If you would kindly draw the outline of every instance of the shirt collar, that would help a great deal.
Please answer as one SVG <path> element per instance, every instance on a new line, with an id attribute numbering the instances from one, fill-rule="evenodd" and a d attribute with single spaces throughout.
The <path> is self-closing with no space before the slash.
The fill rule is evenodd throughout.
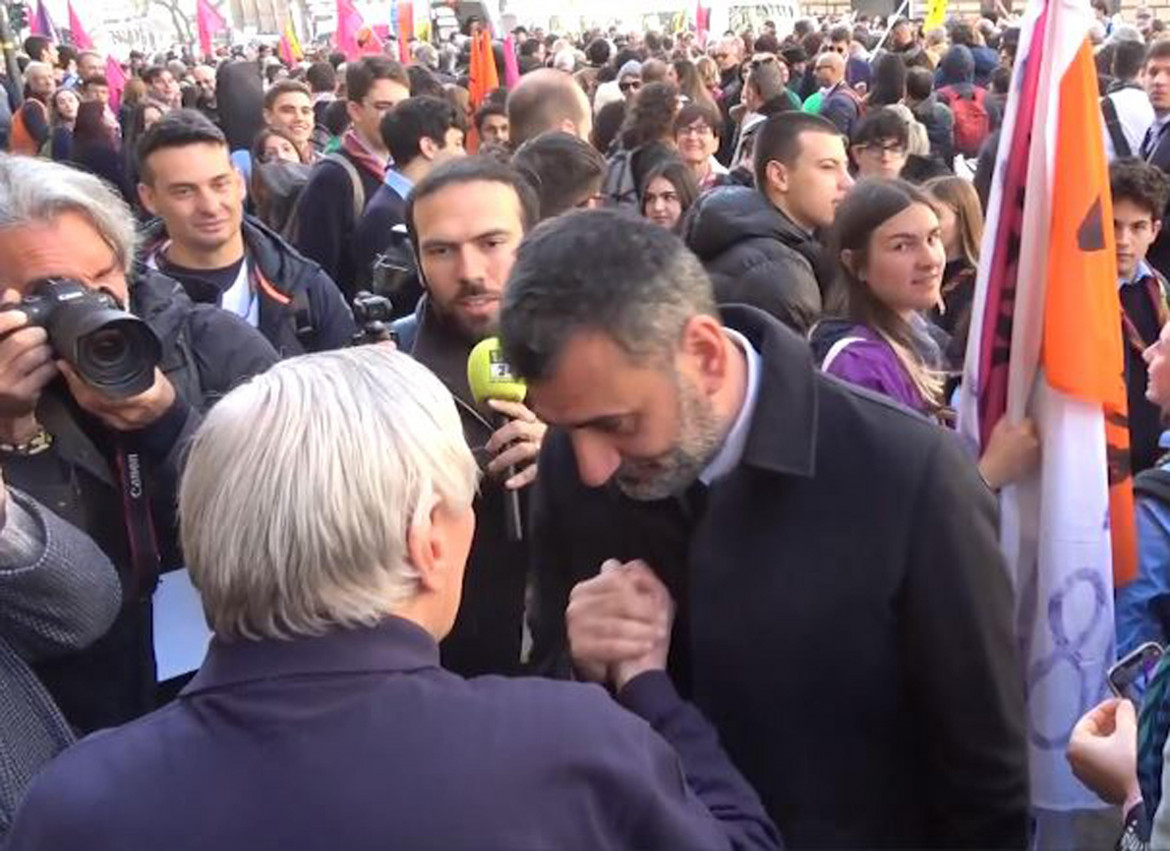
<path id="1" fill-rule="evenodd" d="M 1119 280 L 1119 287 L 1137 283 L 1149 276 L 1153 274 L 1153 270 L 1145 260 L 1141 260 L 1138 265 L 1132 277 L 1128 280 Z"/>
<path id="2" fill-rule="evenodd" d="M 404 200 L 405 200 L 412 189 L 414 185 L 412 181 L 400 172 L 392 168 L 387 170 L 384 182 L 387 186 L 393 190 Z"/>
<path id="3" fill-rule="evenodd" d="M 759 393 L 761 377 L 761 357 L 746 337 L 734 330 L 725 326 L 724 332 L 745 354 L 747 374 L 745 397 L 735 421 L 718 452 L 700 475 L 700 480 L 708 486 L 718 479 L 728 474 L 737 467 L 742 459 Z"/>
<path id="4" fill-rule="evenodd" d="M 372 627 L 338 628 L 320 636 L 284 640 L 270 639 L 255 641 L 241 639 L 229 642 L 213 637 L 202 666 L 182 692 L 185 697 L 222 686 L 297 675 L 360 673 L 375 671 L 406 671 L 439 667 L 439 648 L 432 636 L 415 623 L 395 616 L 388 616 Z"/>

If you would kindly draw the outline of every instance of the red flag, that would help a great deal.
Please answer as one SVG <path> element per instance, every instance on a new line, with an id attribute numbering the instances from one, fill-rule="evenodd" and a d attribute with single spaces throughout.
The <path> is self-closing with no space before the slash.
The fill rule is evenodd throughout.
<path id="1" fill-rule="evenodd" d="M 95 47 L 93 40 L 86 31 L 82 24 L 73 7 L 71 1 L 67 4 L 69 28 L 73 45 L 82 50 L 89 50 Z"/>
<path id="2" fill-rule="evenodd" d="M 107 56 L 105 74 L 108 84 L 110 96 L 110 108 L 116 112 L 120 106 L 127 79 L 120 63 L 112 56 Z"/>
<path id="3" fill-rule="evenodd" d="M 227 23 L 224 17 L 210 4 L 209 0 L 197 0 L 196 8 L 197 16 L 197 25 L 200 48 L 204 57 L 213 56 L 212 37 L 217 33 L 227 30 Z"/>

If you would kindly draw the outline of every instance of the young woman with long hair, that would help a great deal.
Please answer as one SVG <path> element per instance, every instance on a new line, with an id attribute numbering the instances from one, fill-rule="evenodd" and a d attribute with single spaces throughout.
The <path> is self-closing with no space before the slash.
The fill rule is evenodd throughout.
<path id="1" fill-rule="evenodd" d="M 946 422 L 949 418 L 944 392 L 945 364 L 938 346 L 923 315 L 939 302 L 947 256 L 942 227 L 932 197 L 903 180 L 872 179 L 857 184 L 837 209 L 831 240 L 832 257 L 839 262 L 838 298 L 848 327 L 826 351 L 821 367 L 830 374 L 887 396 L 919 412 Z M 1038 462 L 1039 446 L 1034 427 L 1029 421 L 1010 426 L 1005 419 L 997 424 L 978 466 L 993 489 L 1017 480 Z"/>
<path id="2" fill-rule="evenodd" d="M 872 179 L 857 184 L 837 209 L 832 238 L 832 257 L 839 262 L 837 299 L 851 328 L 827 353 L 822 367 L 831 374 L 889 396 L 914 409 L 932 416 L 943 409 L 943 378 L 939 351 L 927 330 L 922 314 L 937 305 L 946 258 L 938 216 L 927 194 L 901 180 Z"/>

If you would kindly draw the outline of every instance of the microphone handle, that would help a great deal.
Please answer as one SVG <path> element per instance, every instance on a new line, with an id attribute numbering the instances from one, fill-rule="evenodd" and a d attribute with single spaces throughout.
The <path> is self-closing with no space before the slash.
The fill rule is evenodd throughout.
<path id="1" fill-rule="evenodd" d="M 504 488 L 504 518 L 506 535 L 509 542 L 518 542 L 523 540 L 523 526 L 521 512 L 519 490 Z M 510 419 L 502 414 L 496 414 L 497 429 L 508 423 Z M 513 465 L 508 468 L 505 478 L 505 482 L 516 474 L 516 469 Z"/>
<path id="2" fill-rule="evenodd" d="M 505 488 L 505 520 L 507 540 L 511 542 L 518 542 L 523 540 L 523 531 L 520 504 L 520 495 L 518 490 Z M 509 478 L 515 474 L 515 467 L 510 467 L 508 473 Z"/>

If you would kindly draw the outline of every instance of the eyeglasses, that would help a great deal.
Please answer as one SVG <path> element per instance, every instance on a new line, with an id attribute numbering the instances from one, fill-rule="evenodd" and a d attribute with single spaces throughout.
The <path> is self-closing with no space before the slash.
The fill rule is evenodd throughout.
<path id="1" fill-rule="evenodd" d="M 776 57 L 772 56 L 761 56 L 763 57 L 752 58 L 750 65 L 751 70 L 758 70 L 764 66 L 777 61 Z"/>
<path id="2" fill-rule="evenodd" d="M 625 92 L 633 90 L 636 91 L 640 89 L 642 85 L 642 81 L 633 80 L 619 83 L 619 87 L 620 91 Z"/>
<path id="3" fill-rule="evenodd" d="M 907 147 L 897 142 L 879 143 L 876 142 L 859 145 L 857 150 L 868 152 L 878 156 L 888 155 L 889 156 L 898 156 L 905 155 L 907 151 Z"/>
<path id="4" fill-rule="evenodd" d="M 705 136 L 714 135 L 714 131 L 709 125 L 704 122 L 697 122 L 690 125 L 683 127 L 677 129 L 676 134 L 681 137 L 693 135 L 702 137 Z"/>

